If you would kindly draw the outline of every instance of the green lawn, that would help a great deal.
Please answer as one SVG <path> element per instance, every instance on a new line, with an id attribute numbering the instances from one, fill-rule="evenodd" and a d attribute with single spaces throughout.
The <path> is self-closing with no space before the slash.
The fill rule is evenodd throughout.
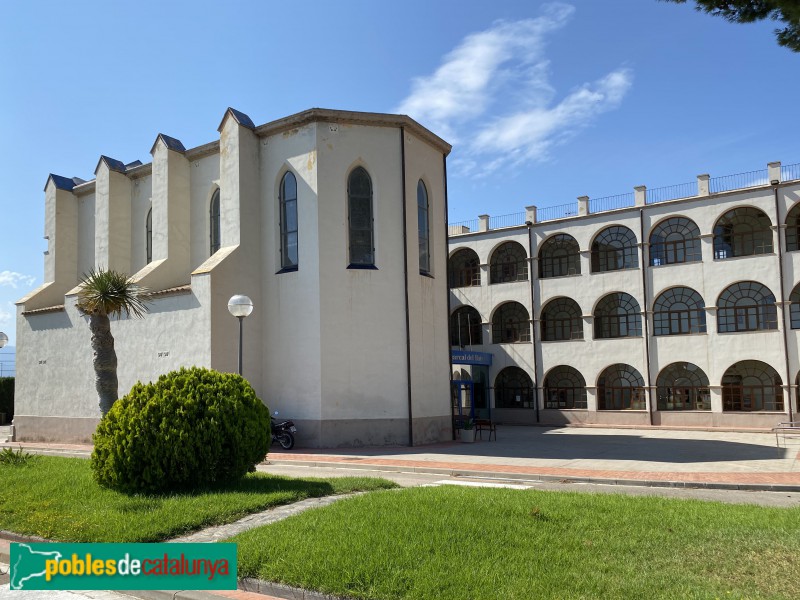
<path id="1" fill-rule="evenodd" d="M 89 461 L 84 459 L 37 456 L 22 465 L 0 464 L 0 529 L 62 541 L 85 542 L 153 542 L 176 536 L 208 526 L 235 521 L 246 514 L 312 497 L 395 487 L 394 483 L 385 480 L 369 478 L 296 479 L 252 473 L 239 483 L 210 491 L 157 496 L 131 496 L 99 487 L 92 479 Z"/>
<path id="2" fill-rule="evenodd" d="M 800 509 L 779 509 L 652 497 L 445 487 L 373 493 L 347 500 L 233 537 L 239 545 L 239 574 L 357 598 L 386 599 L 446 599 L 637 598 L 797 598 L 800 593 Z"/>

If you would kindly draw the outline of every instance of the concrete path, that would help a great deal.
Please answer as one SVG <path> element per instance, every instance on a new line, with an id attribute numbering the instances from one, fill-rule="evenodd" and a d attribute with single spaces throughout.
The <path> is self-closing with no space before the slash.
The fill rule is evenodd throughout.
<path id="1" fill-rule="evenodd" d="M 313 508 L 324 507 L 344 498 L 351 497 L 358 494 L 343 494 L 345 495 L 330 496 L 319 498 L 311 498 L 288 505 L 280 506 L 257 513 L 251 514 L 233 523 L 206 528 L 188 535 L 167 540 L 174 543 L 181 542 L 199 543 L 204 542 L 217 542 L 251 529 L 276 522 Z"/>

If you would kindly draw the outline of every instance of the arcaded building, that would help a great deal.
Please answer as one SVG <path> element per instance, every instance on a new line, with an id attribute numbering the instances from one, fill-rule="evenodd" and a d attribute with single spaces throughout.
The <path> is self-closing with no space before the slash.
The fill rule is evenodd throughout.
<path id="1" fill-rule="evenodd" d="M 725 177 L 698 176 L 692 183 L 658 189 L 636 188 L 633 193 L 605 198 L 579 197 L 576 203 L 537 210 L 533 205 L 521 213 L 449 225 L 449 272 L 453 391 L 463 409 L 507 423 L 582 423 L 746 428 L 767 427 L 795 418 L 800 370 L 800 165 L 769 164 L 767 169 Z"/>
<path id="2" fill-rule="evenodd" d="M 227 310 L 228 299 L 237 294 L 248 295 L 256 308 L 244 321 L 243 373 L 269 407 L 297 423 L 299 444 L 314 446 L 421 444 L 451 438 L 449 371 L 445 161 L 451 146 L 406 116 L 313 109 L 258 126 L 245 114 L 229 108 L 221 121 L 218 140 L 188 150 L 174 137 L 157 135 L 148 164 L 100 157 L 92 181 L 51 175 L 45 186 L 47 251 L 45 255 L 44 285 L 19 301 L 17 319 L 17 378 L 14 432 L 17 440 L 88 441 L 100 417 L 95 389 L 89 326 L 75 306 L 78 282 L 91 268 L 110 268 L 128 273 L 150 292 L 147 318 L 113 320 L 121 395 L 137 381 L 148 381 L 182 366 L 198 365 L 235 373 L 237 367 L 238 323 Z"/>

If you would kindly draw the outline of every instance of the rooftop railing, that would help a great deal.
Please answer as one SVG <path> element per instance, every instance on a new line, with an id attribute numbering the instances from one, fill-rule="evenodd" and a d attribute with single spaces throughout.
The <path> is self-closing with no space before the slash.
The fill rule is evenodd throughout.
<path id="1" fill-rule="evenodd" d="M 489 220 L 489 229 L 495 229 L 517 226 L 525 224 L 525 212 L 516 213 L 492 217 Z"/>
<path id="2" fill-rule="evenodd" d="M 578 215 L 578 208 L 575 202 L 571 203 L 555 206 L 541 208 L 537 209 L 537 222 L 549 221 Z"/>
<path id="3" fill-rule="evenodd" d="M 708 195 L 769 185 L 772 181 L 789 182 L 800 180 L 800 163 L 785 165 L 776 162 L 768 164 L 768 168 L 712 178 L 707 175 L 699 175 L 696 181 L 650 189 L 643 186 L 637 187 L 635 192 L 597 198 L 580 197 L 577 202 L 538 208 L 534 206 L 527 207 L 527 212 L 523 212 L 491 217 L 484 215 L 476 219 L 449 224 L 449 236 L 524 225 L 527 220 L 538 223 L 575 216 L 600 213 L 637 206 L 643 206 L 687 198 L 707 197 Z"/>
<path id="4" fill-rule="evenodd" d="M 697 181 L 651 189 L 646 189 L 646 204 L 654 204 L 666 201 L 690 197 L 698 195 L 698 186 Z"/>
<path id="5" fill-rule="evenodd" d="M 781 181 L 789 181 L 796 180 L 800 179 L 800 163 L 794 164 L 781 166 Z"/>
<path id="6" fill-rule="evenodd" d="M 709 180 L 710 193 L 718 193 L 741 189 L 745 189 L 769 184 L 769 177 L 767 169 L 753 171 L 713 178 Z"/>
<path id="7" fill-rule="evenodd" d="M 600 212 L 604 212 L 617 209 L 631 207 L 635 205 L 634 192 L 598 198 L 589 199 L 589 212 L 593 213 Z"/>

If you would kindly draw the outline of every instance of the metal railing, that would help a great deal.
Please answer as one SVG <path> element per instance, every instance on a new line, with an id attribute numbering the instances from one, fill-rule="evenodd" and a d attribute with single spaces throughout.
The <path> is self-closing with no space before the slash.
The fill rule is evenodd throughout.
<path id="1" fill-rule="evenodd" d="M 760 186 L 769 184 L 768 173 L 768 169 L 761 169 L 759 170 L 712 178 L 709 179 L 710 193 L 717 193 Z"/>
<path id="2" fill-rule="evenodd" d="M 472 220 L 467 220 L 448 224 L 448 235 L 456 235 L 464 233 L 468 233 L 478 231 L 479 227 L 479 219 L 470 219 Z"/>
<path id="3" fill-rule="evenodd" d="M 543 222 L 568 217 L 577 216 L 578 214 L 577 202 L 571 203 L 537 209 L 537 222 Z"/>
<path id="4" fill-rule="evenodd" d="M 650 189 L 646 189 L 646 204 L 654 204 L 670 200 L 692 197 L 698 195 L 698 190 L 697 181 Z"/>
<path id="5" fill-rule="evenodd" d="M 709 178 L 709 193 L 713 194 L 770 185 L 768 168 L 717 177 Z M 646 192 L 646 204 L 649 205 L 667 201 L 698 196 L 698 182 L 694 181 L 680 184 L 649 189 Z M 635 193 L 630 192 L 622 194 L 589 199 L 589 215 L 635 206 Z M 536 222 L 544 222 L 578 215 L 578 203 L 568 203 L 560 205 L 538 208 Z M 489 217 L 489 230 L 523 225 L 526 220 L 526 212 Z M 479 231 L 480 219 L 473 219 L 449 224 L 449 236 Z M 780 166 L 780 178 L 781 182 L 800 180 L 800 163 Z"/>
<path id="6" fill-rule="evenodd" d="M 592 213 L 603 212 L 623 208 L 631 207 L 635 205 L 635 197 L 633 192 L 622 194 L 617 195 L 591 199 L 589 201 L 589 212 Z"/>
<path id="7" fill-rule="evenodd" d="M 495 229 L 517 226 L 525 224 L 525 219 L 526 213 L 522 212 L 520 213 L 516 213 L 505 215 L 490 217 L 489 222 L 489 229 Z"/>
<path id="8" fill-rule="evenodd" d="M 800 179 L 800 163 L 789 165 L 781 165 L 781 181 L 789 181 L 796 180 Z"/>

